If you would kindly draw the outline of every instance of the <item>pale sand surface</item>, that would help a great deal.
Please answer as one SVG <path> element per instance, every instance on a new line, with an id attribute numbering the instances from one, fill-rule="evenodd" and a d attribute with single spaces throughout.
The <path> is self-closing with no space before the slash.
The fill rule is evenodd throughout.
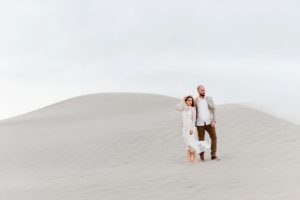
<path id="1" fill-rule="evenodd" d="M 254 109 L 235 104 L 221 105 L 217 107 L 218 114 L 217 118 L 218 152 L 221 161 L 210 161 L 207 153 L 205 163 L 190 164 L 185 162 L 184 146 L 181 135 L 181 114 L 174 109 L 178 99 L 156 95 L 142 94 L 121 94 L 101 94 L 84 96 L 58 103 L 34 112 L 0 122 L 0 199 L 7 200 L 76 200 L 103 199 L 107 200 L 138 199 L 181 199 L 238 200 L 242 199 L 283 200 L 298 200 L 300 196 L 299 184 L 300 180 L 300 127 Z M 206 139 L 210 141 L 207 134 Z"/>

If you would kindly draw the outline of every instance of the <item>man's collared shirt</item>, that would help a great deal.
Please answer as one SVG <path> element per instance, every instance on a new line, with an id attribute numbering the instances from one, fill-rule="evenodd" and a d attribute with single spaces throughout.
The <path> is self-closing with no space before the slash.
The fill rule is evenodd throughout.
<path id="1" fill-rule="evenodd" d="M 198 109 L 197 118 L 197 120 L 196 125 L 199 126 L 204 126 L 205 124 L 208 125 L 211 123 L 211 114 L 209 110 L 207 102 L 205 98 L 200 98 L 199 96 L 197 104 Z"/>

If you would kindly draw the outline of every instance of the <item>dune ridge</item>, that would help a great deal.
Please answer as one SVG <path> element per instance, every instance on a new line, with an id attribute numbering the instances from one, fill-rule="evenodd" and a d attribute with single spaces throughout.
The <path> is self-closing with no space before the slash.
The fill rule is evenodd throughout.
<path id="1" fill-rule="evenodd" d="M 175 110 L 175 105 L 180 99 L 157 95 L 145 94 L 108 93 L 83 96 L 61 102 L 27 114 L 6 120 L 0 121 L 0 199 L 22 200 L 26 199 L 30 200 L 41 199 L 47 200 L 88 199 L 174 199 L 193 198 L 229 200 L 238 199 L 298 199 L 300 194 L 297 185 L 300 179 L 299 140 L 300 142 L 299 126 L 293 124 L 257 110 L 237 104 L 230 104 L 217 106 L 217 113 L 218 155 L 222 161 L 210 161 L 207 153 L 205 163 L 190 164 L 185 162 L 185 155 L 183 142 L 181 136 L 181 114 Z"/>

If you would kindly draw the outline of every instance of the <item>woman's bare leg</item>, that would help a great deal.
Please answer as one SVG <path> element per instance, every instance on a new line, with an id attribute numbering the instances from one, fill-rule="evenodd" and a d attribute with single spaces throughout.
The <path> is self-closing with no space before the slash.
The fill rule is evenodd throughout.
<path id="1" fill-rule="evenodd" d="M 190 148 L 189 151 L 189 160 L 190 162 L 194 162 L 193 153 L 194 152 L 193 149 Z"/>
<path id="2" fill-rule="evenodd" d="M 193 153 L 193 159 L 195 163 L 197 161 L 196 152 L 195 150 Z"/>
<path id="3" fill-rule="evenodd" d="M 195 151 L 193 150 L 191 150 L 191 162 L 194 162 L 195 160 Z"/>
<path id="4" fill-rule="evenodd" d="M 187 152 L 187 158 L 190 163 L 190 152 L 188 148 L 186 154 Z"/>
<path id="5" fill-rule="evenodd" d="M 193 151 L 191 151 L 191 162 L 194 162 L 194 158 Z"/>

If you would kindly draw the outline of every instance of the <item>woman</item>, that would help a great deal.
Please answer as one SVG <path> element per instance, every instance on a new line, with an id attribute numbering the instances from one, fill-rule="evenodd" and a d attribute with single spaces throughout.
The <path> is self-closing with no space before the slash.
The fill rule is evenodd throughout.
<path id="1" fill-rule="evenodd" d="M 182 112 L 182 119 L 183 125 L 182 129 L 183 139 L 186 145 L 187 155 L 189 162 L 195 162 L 196 158 L 196 151 L 198 154 L 209 149 L 209 145 L 207 142 L 203 141 L 197 141 L 195 138 L 195 133 L 194 135 L 195 130 L 196 112 L 196 110 L 194 106 L 194 100 L 192 96 L 187 96 L 182 99 L 184 100 L 175 106 L 177 110 Z"/>

